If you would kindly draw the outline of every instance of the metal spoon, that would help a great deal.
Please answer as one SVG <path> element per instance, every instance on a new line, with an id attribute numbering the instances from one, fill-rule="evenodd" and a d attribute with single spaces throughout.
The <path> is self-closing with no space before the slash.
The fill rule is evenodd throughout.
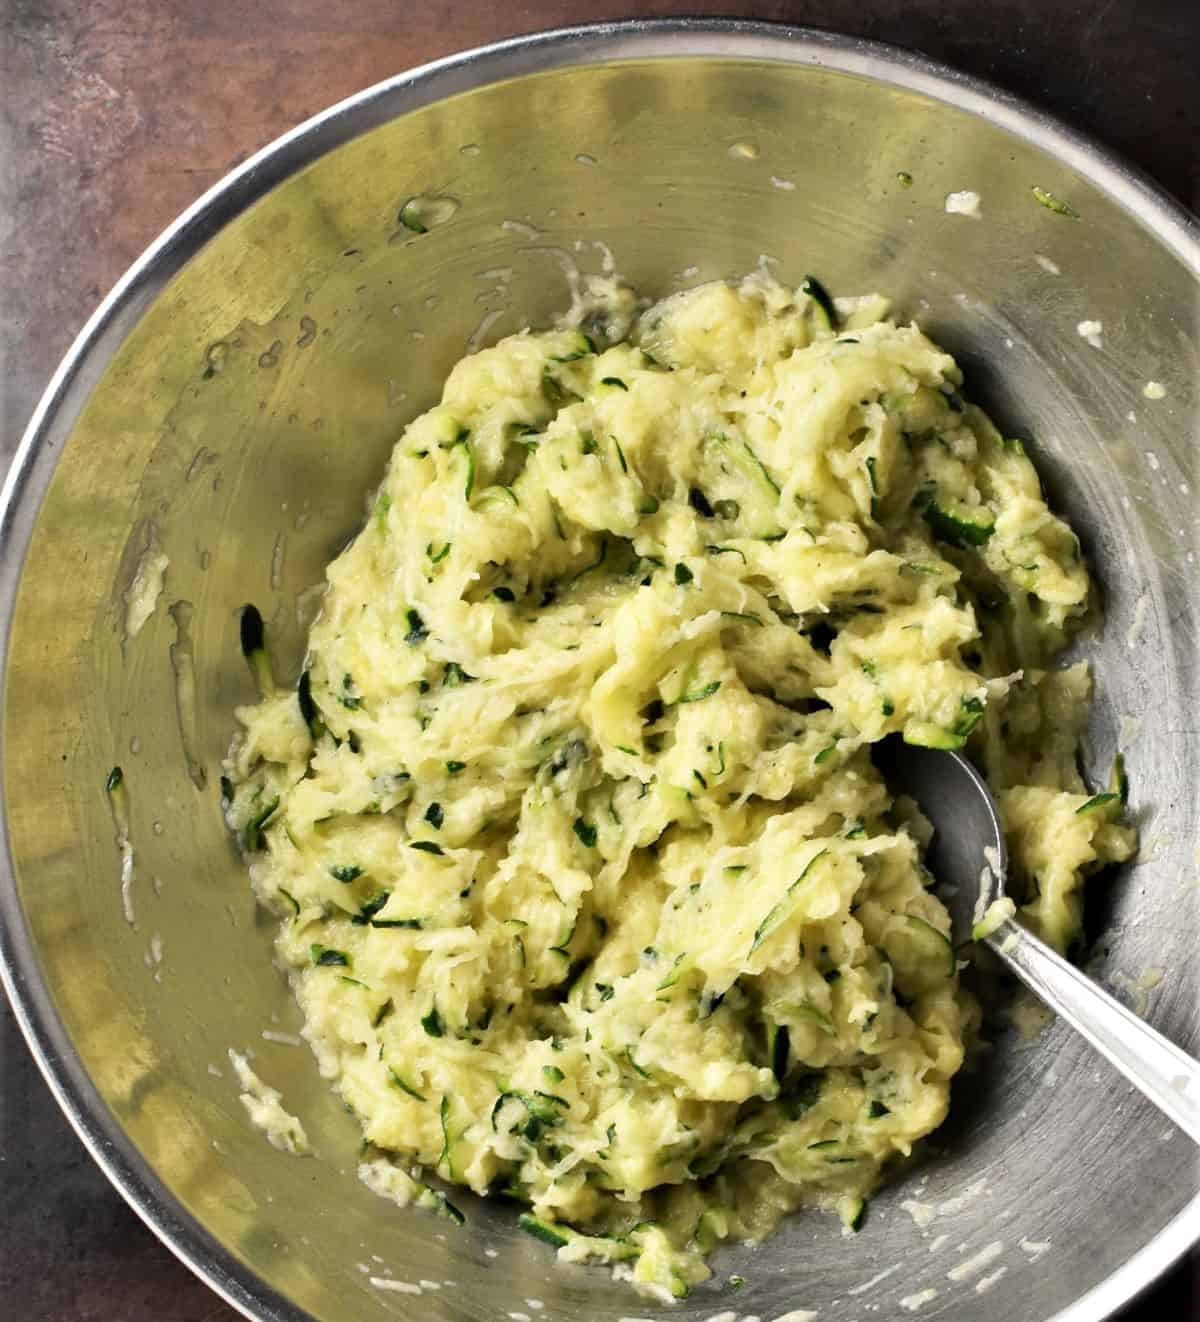
<path id="1" fill-rule="evenodd" d="M 1109 995 L 1013 917 L 1006 917 L 983 939 L 1039 998 L 1077 1031 L 1189 1137 L 1200 1145 L 1200 1064 Z M 906 745 L 889 739 L 876 747 L 876 761 L 891 784 L 915 798 L 936 832 L 926 857 L 932 873 L 943 883 L 952 882 L 944 899 L 950 912 L 955 945 L 970 939 L 974 922 L 992 902 L 1005 895 L 1007 856 L 997 805 L 977 769 L 961 754 Z"/>

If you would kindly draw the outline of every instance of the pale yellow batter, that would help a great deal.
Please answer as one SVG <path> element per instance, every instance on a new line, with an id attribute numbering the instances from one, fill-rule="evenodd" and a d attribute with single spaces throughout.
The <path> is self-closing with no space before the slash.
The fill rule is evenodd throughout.
<path id="1" fill-rule="evenodd" d="M 1119 790 L 1090 796 L 1076 768 L 1089 702 L 1088 670 L 1053 663 L 1087 608 L 1089 583 L 1073 531 L 1047 508 L 1026 450 L 960 397 L 957 365 L 915 327 L 888 323 L 880 298 L 830 302 L 815 283 L 796 293 L 759 277 L 685 292 L 643 313 L 626 341 L 609 345 L 574 328 L 516 335 L 457 364 L 438 405 L 404 431 L 362 534 L 335 562 L 299 689 L 277 687 L 251 635 L 263 701 L 238 713 L 244 729 L 230 759 L 229 823 L 240 833 L 258 895 L 281 919 L 277 950 L 290 968 L 320 1067 L 356 1114 L 373 1149 L 363 1177 L 388 1196 L 460 1215 L 414 1168 L 481 1192 L 505 1188 L 530 1206 L 523 1223 L 569 1258 L 606 1260 L 651 1293 L 677 1296 L 708 1273 L 704 1255 L 723 1238 L 759 1237 L 801 1203 L 832 1207 L 857 1228 L 885 1163 L 939 1125 L 977 1017 L 920 853 L 928 829 L 911 804 L 893 803 L 870 758 L 870 745 L 891 733 L 933 747 L 967 747 L 985 768 L 1002 805 L 1024 917 L 1061 949 L 1078 929 L 1082 876 L 1133 849 Z"/>

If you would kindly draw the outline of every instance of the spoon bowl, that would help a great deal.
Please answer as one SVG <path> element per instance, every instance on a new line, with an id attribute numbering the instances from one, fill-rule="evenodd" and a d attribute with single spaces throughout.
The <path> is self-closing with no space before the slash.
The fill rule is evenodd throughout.
<path id="1" fill-rule="evenodd" d="M 984 779 L 970 761 L 960 753 L 913 746 L 891 738 L 876 747 L 876 763 L 895 792 L 911 795 L 935 830 L 925 856 L 936 881 L 935 891 L 950 913 L 955 947 L 976 938 L 987 943 L 1031 991 L 1081 1035 L 1196 1143 L 1200 1145 L 1200 1064 L 1120 1003 L 1040 939 L 1017 918 L 1011 901 L 1005 910 L 996 903 L 1005 899 L 1007 858 L 1000 811 Z"/>
<path id="2" fill-rule="evenodd" d="M 926 853 L 926 864 L 936 880 L 935 893 L 950 913 L 954 946 L 971 941 L 973 929 L 992 903 L 1006 894 L 1007 850 L 997 804 L 981 774 L 963 754 L 906 744 L 896 736 L 874 746 L 874 761 L 894 791 L 912 797 L 935 829 Z"/>

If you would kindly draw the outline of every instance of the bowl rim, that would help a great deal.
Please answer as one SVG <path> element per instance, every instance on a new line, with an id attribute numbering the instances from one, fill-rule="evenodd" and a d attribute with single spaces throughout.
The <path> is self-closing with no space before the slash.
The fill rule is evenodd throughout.
<path id="1" fill-rule="evenodd" d="M 1200 222 L 1145 173 L 1053 116 L 988 82 L 895 46 L 801 26 L 752 20 L 682 18 L 623 20 L 557 28 L 501 40 L 434 60 L 371 85 L 309 118 L 256 152 L 207 190 L 151 243 L 94 311 L 63 358 L 32 414 L 0 493 L 0 662 L 6 673 L 11 629 L 23 560 L 59 454 L 96 383 L 124 339 L 164 287 L 210 238 L 274 187 L 338 146 L 396 118 L 448 97 L 523 76 L 610 63 L 688 58 L 781 63 L 854 75 L 920 94 L 991 122 L 1081 172 L 1147 229 L 1200 280 Z M 56 1100 L 91 1156 L 141 1219 L 177 1257 L 231 1306 L 258 1322 L 301 1322 L 310 1317 L 222 1245 L 172 1194 L 129 1138 L 87 1075 L 55 1008 L 16 891 L 6 815 L 0 819 L 0 978 L 21 1031 Z M 1046 1322 L 1102 1322 L 1144 1290 L 1200 1239 L 1199 1194 L 1119 1269 Z"/>

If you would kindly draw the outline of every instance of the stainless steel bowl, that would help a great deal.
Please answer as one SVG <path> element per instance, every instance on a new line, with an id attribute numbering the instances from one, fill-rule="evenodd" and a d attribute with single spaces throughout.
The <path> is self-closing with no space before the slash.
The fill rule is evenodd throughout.
<path id="1" fill-rule="evenodd" d="M 1055 497 L 1081 530 L 1105 591 L 1105 627 L 1078 648 L 1097 662 L 1090 760 L 1098 773 L 1119 741 L 1126 750 L 1145 847 L 1135 865 L 1102 886 L 1097 975 L 1150 984 L 1149 1017 L 1185 1047 L 1200 1049 L 1197 858 L 1197 483 L 1200 245 L 1195 224 L 1138 176 L 1024 105 L 912 56 L 812 32 L 742 24 L 676 22 L 593 27 L 507 42 L 398 77 L 335 107 L 258 154 L 197 203 L 138 262 L 88 324 L 40 403 L 6 487 L 1 518 L 7 876 L 0 897 L 6 986 L 54 1092 L 98 1161 L 151 1226 L 224 1296 L 255 1318 L 514 1318 L 544 1301 L 546 1317 L 660 1315 L 597 1271 L 564 1268 L 515 1229 L 512 1209 L 468 1199 L 466 1230 L 380 1202 L 354 1179 L 357 1127 L 326 1090 L 308 1053 L 262 1035 L 294 1032 L 298 1020 L 218 812 L 217 772 L 237 704 L 251 694 L 236 643 L 235 607 L 256 600 L 291 660 L 299 655 L 306 590 L 355 524 L 395 437 L 470 343 L 549 318 L 566 300 L 565 265 L 595 266 L 607 244 L 623 275 L 649 294 L 753 268 L 765 253 L 792 282 L 813 268 L 834 291 L 884 290 L 962 358 L 971 389 L 1032 443 Z M 1194 1151 L 1069 1035 L 1054 1027 L 1029 1044 L 1007 1037 L 971 1082 L 925 1164 L 876 1201 L 866 1230 L 851 1240 L 823 1216 L 797 1216 L 766 1246 L 721 1254 L 716 1278 L 670 1316 L 816 1309 L 822 1322 L 894 1316 L 931 1289 L 920 1318 L 1081 1322 L 1110 1315 L 1200 1234 Z M 226 1059 L 226 1047 L 255 1048 L 260 1071 L 304 1117 L 321 1156 L 304 1161 L 277 1153 L 246 1125 Z M 124 593 L 151 534 L 170 557 L 165 594 L 143 631 L 123 642 Z M 125 767 L 137 861 L 129 926 L 104 779 L 115 762 Z M 438 224 L 419 237 L 397 223 L 398 208 L 413 195 L 440 198 Z M 944 196 L 968 188 L 982 195 L 982 220 L 945 213 Z M 370 1276 L 441 1283 L 418 1298 L 372 1286 Z M 1071 202 L 1078 220 L 1037 205 L 1033 185 Z M 1101 349 L 1076 333 L 1081 320 L 1103 322 Z"/>

